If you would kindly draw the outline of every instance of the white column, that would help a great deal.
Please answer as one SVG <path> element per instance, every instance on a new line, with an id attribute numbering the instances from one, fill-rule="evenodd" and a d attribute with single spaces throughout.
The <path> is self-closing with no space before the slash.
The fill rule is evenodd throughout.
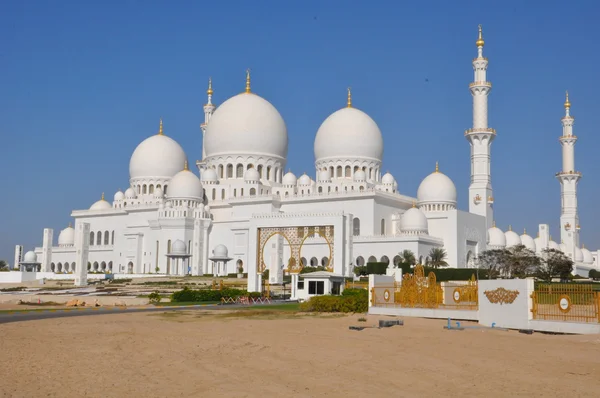
<path id="1" fill-rule="evenodd" d="M 87 268 L 89 248 L 90 223 L 76 223 L 75 232 L 76 267 L 75 274 L 75 286 L 87 286 Z"/>
<path id="2" fill-rule="evenodd" d="M 262 274 L 258 274 L 257 277 L 257 290 L 255 291 L 262 292 L 262 280 L 263 276 Z"/>
<path id="3" fill-rule="evenodd" d="M 297 273 L 292 273 L 291 276 L 291 299 L 293 300 L 297 299 L 298 295 L 298 286 L 299 274 Z"/>
<path id="4" fill-rule="evenodd" d="M 43 230 L 43 244 L 41 260 L 41 271 L 46 272 L 50 272 L 50 268 L 52 256 L 53 236 L 53 229 L 47 228 Z"/>

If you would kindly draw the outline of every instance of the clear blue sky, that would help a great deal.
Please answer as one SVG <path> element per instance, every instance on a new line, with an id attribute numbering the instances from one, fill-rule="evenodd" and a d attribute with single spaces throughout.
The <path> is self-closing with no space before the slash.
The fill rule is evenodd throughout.
<path id="1" fill-rule="evenodd" d="M 565 89 L 570 90 L 577 137 L 576 166 L 584 175 L 578 189 L 583 242 L 592 249 L 600 247 L 600 209 L 598 205 L 600 164 L 595 153 L 599 147 L 600 103 L 597 77 L 600 6 L 591 1 L 502 2 L 312 1 L 10 1 L 0 3 L 0 131 L 3 151 L 0 176 L 3 186 L 0 202 L 0 257 L 13 261 L 14 244 L 21 243 L 29 250 L 41 243 L 43 227 L 55 228 L 55 236 L 69 223 L 71 210 L 88 208 L 104 191 L 110 200 L 116 190 L 128 188 L 128 159 L 137 144 L 157 131 L 159 117 L 164 119 L 165 133 L 179 141 L 192 161 L 201 157 L 201 131 L 207 79 L 212 75 L 217 105 L 243 90 L 246 67 L 252 69 L 253 91 L 274 103 L 286 121 L 290 138 L 288 165 L 294 172 L 314 174 L 313 140 L 320 123 L 331 113 L 345 105 L 347 85 L 353 88 L 354 105 L 371 115 L 382 130 L 385 144 L 384 169 L 393 172 L 402 193 L 415 195 L 419 182 L 433 170 L 436 159 L 458 187 L 459 206 L 466 210 L 469 179 L 469 146 L 462 133 L 472 122 L 470 84 L 478 23 L 484 24 L 485 54 L 490 60 L 488 79 L 494 84 L 490 99 L 489 122 L 499 132 L 492 148 L 492 171 L 497 225 L 505 230 L 510 223 L 520 233 L 525 226 L 534 234 L 539 223 L 550 223 L 554 237 L 558 237 L 560 186 L 554 175 L 561 168 L 560 134 Z"/>

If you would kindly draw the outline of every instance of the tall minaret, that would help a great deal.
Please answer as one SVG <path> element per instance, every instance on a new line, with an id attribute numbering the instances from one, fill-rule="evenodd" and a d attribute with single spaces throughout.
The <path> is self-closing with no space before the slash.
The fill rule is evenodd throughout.
<path id="1" fill-rule="evenodd" d="M 493 214 L 493 205 L 494 201 L 491 180 L 491 172 L 490 168 L 491 158 L 490 154 L 491 144 L 496 135 L 495 130 L 488 127 L 488 96 L 491 90 L 492 84 L 486 80 L 486 73 L 488 61 L 483 55 L 484 41 L 482 35 L 482 28 L 479 24 L 479 33 L 477 42 L 478 56 L 473 60 L 474 80 L 469 86 L 473 99 L 473 127 L 464 133 L 471 146 L 471 183 L 469 189 L 469 212 L 487 217 L 487 229 L 491 227 L 494 219 Z"/>
<path id="2" fill-rule="evenodd" d="M 200 126 L 203 134 L 202 155 L 202 160 L 204 160 L 206 156 L 204 141 L 205 136 L 208 123 L 209 123 L 210 119 L 216 108 L 214 104 L 212 104 L 212 97 L 213 93 L 212 86 L 212 80 L 213 79 L 209 78 L 207 93 L 208 98 L 207 102 L 204 106 L 205 121 Z"/>
<path id="3" fill-rule="evenodd" d="M 575 171 L 575 158 L 574 149 L 577 138 L 573 133 L 574 118 L 570 114 L 570 108 L 571 106 L 567 91 L 564 105 L 565 109 L 565 115 L 562 119 L 563 132 L 559 140 L 562 146 L 562 171 L 556 174 L 561 186 L 561 215 L 560 219 L 561 227 L 561 238 L 567 247 L 567 252 L 574 257 L 574 247 L 579 247 L 579 230 L 580 230 L 577 206 L 577 185 L 582 176 L 580 172 Z"/>

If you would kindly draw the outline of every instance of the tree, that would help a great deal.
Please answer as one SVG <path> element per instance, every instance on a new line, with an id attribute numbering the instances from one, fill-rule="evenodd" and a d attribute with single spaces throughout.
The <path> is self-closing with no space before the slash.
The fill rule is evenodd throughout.
<path id="1" fill-rule="evenodd" d="M 355 266 L 354 269 L 354 274 L 357 276 L 367 276 L 367 267 L 365 266 Z"/>
<path id="2" fill-rule="evenodd" d="M 528 249 L 523 245 L 516 245 L 508 249 L 508 253 L 505 264 L 501 266 L 501 270 L 507 277 L 514 278 L 522 278 L 528 275 L 533 274 L 541 262 L 541 259 L 532 250 Z"/>
<path id="3" fill-rule="evenodd" d="M 0 260 L 0 271 L 8 271 L 9 269 L 8 262 L 4 260 Z"/>
<path id="4" fill-rule="evenodd" d="M 535 273 L 536 277 L 544 281 L 549 282 L 555 277 L 560 277 L 561 281 L 568 279 L 573 270 L 573 261 L 563 253 L 561 251 L 554 249 L 544 249 L 541 261 L 537 268 Z"/>
<path id="5" fill-rule="evenodd" d="M 410 250 L 406 249 L 399 253 L 399 255 L 402 263 L 406 264 L 410 266 L 414 266 L 416 263 L 416 259 L 415 254 Z"/>
<path id="6" fill-rule="evenodd" d="M 447 256 L 446 251 L 442 248 L 432 248 L 429 253 L 429 261 L 427 265 L 433 268 L 445 267 L 449 265 L 445 260 Z"/>
<path id="7" fill-rule="evenodd" d="M 487 270 L 489 279 L 496 278 L 500 273 L 508 262 L 509 260 L 510 252 L 505 249 L 495 249 L 491 250 L 486 250 L 482 252 L 477 256 L 476 261 L 479 268 Z"/>

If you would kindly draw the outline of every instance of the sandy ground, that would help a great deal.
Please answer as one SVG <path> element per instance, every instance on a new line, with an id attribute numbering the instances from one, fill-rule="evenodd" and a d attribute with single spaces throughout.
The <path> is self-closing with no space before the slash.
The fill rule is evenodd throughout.
<path id="1" fill-rule="evenodd" d="M 519 396 L 534 397 L 596 397 L 600 388 L 600 336 L 563 336 L 474 329 L 459 331 L 443 331 L 444 321 L 405 318 L 405 325 L 384 329 L 349 330 L 348 325 L 365 325 L 356 321 L 360 316 L 251 315 L 203 313 L 187 311 L 167 314 L 127 314 L 35 321 L 0 325 L 0 351 L 6 371 L 0 386 L 1 397 L 259 397 L 263 396 L 282 397 L 411 397 L 458 396 L 497 397 Z M 372 325 L 384 317 L 369 316 L 366 325 Z"/>

